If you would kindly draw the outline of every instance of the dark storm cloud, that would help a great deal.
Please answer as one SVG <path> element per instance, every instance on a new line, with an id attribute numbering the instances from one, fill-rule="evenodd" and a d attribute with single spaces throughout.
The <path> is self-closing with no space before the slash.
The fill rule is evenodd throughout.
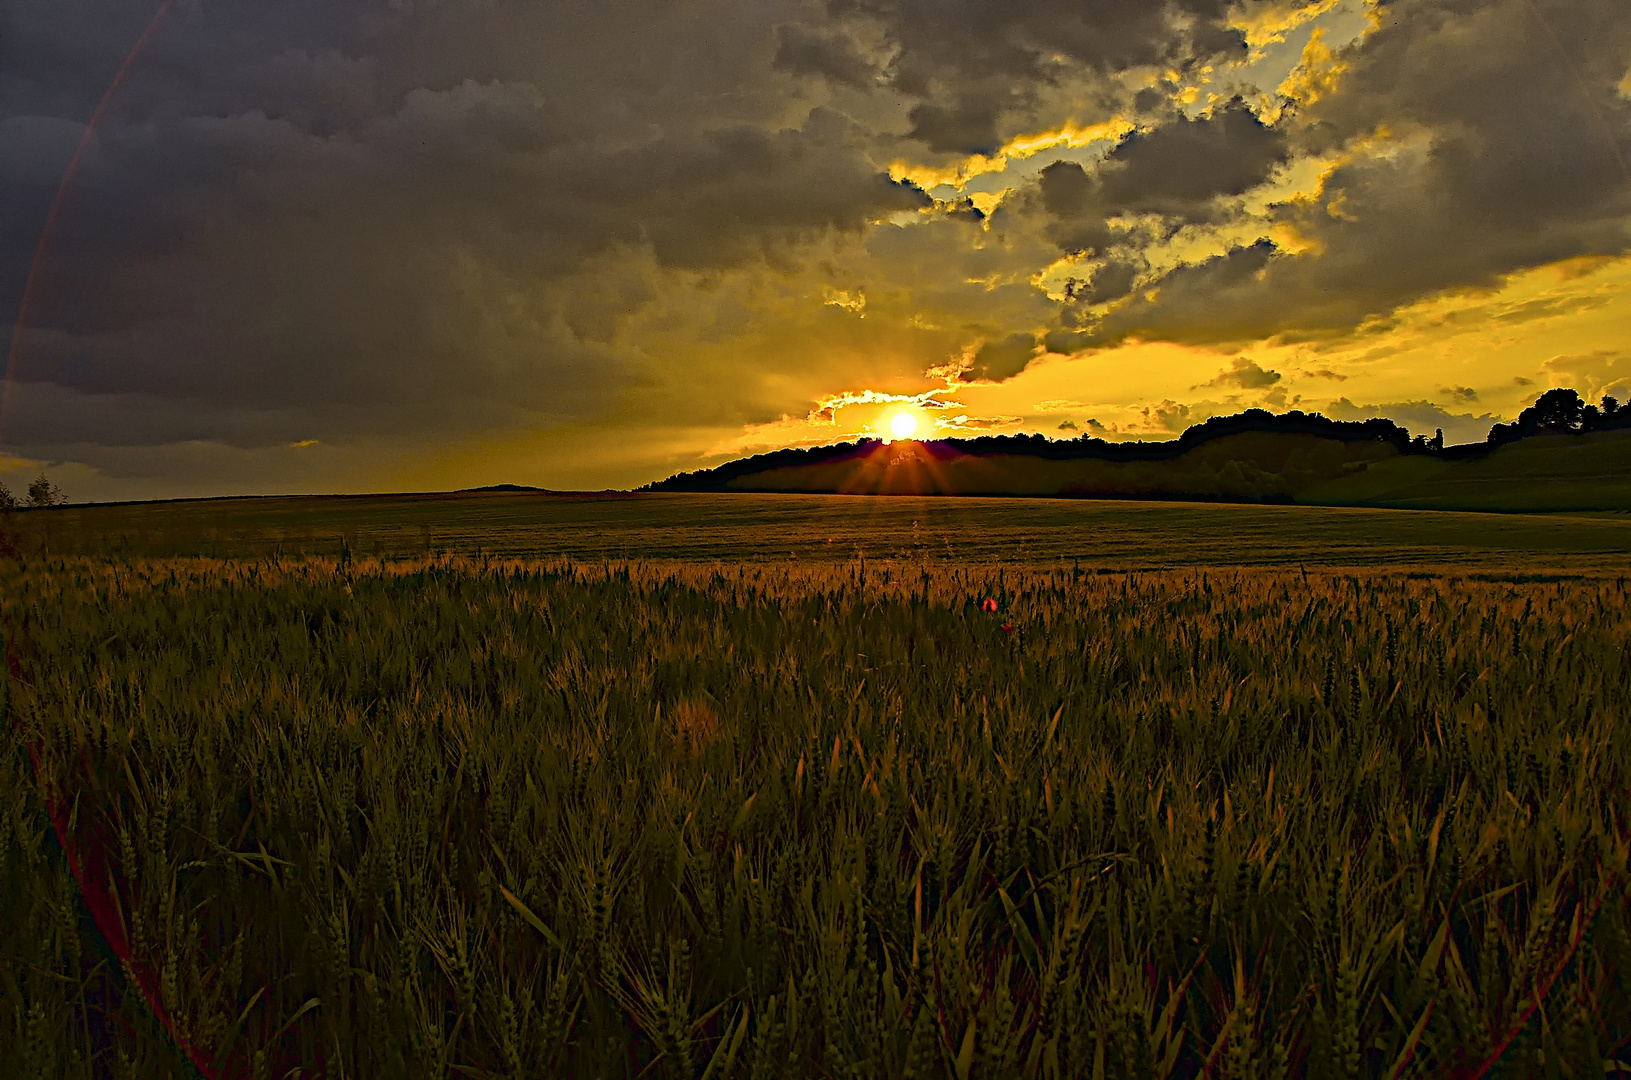
<path id="1" fill-rule="evenodd" d="M 891 56 L 886 76 L 893 89 L 919 101 L 911 111 L 911 136 L 938 153 L 984 153 L 996 148 L 1008 132 L 1006 118 L 1023 115 L 1042 89 L 1087 72 L 1108 75 L 1141 65 L 1187 66 L 1199 60 L 1244 52 L 1244 39 L 1226 25 L 1229 5 L 1225 0 L 1178 0 L 1158 4 L 1139 0 L 921 0 L 827 0 L 828 16 L 881 32 Z"/>
<path id="2" fill-rule="evenodd" d="M 236 411 L 232 430 L 222 433 L 218 419 L 192 402 L 149 395 L 113 393 L 85 395 L 55 383 L 24 383 L 8 387 L 8 439 L 29 445 L 97 444 L 120 451 L 169 443 L 212 442 L 241 449 L 281 445 L 292 440 L 284 432 L 289 429 L 332 427 L 341 416 L 294 415 L 274 409 Z"/>
<path id="3" fill-rule="evenodd" d="M 106 0 L 8 0 L 0 9 L 0 115 L 63 117 L 87 120 L 140 34 L 158 8 L 158 3 L 111 3 Z"/>
<path id="4" fill-rule="evenodd" d="M 861 15 L 881 25 L 897 49 L 895 80 L 914 86 L 955 75 L 970 76 L 985 71 L 1018 81 L 1043 79 L 1056 72 L 1061 59 L 1104 72 L 1121 71 L 1134 66 L 1193 59 L 1199 49 L 1244 48 L 1243 40 L 1224 26 L 1229 5 L 1225 0 L 1181 0 L 1175 3 L 1153 3 L 1130 0 L 1039 0 L 1024 4 L 1007 3 L 1002 0 L 829 0 L 828 10 L 837 17 Z M 1178 28 L 1185 18 L 1194 20 L 1188 32 Z"/>
<path id="5" fill-rule="evenodd" d="M 961 373 L 963 382 L 1000 382 L 1015 376 L 1037 357 L 1037 342 L 1034 334 L 1016 333 L 999 340 L 986 342 L 976 352 L 969 367 Z"/>
<path id="6" fill-rule="evenodd" d="M 1115 212 L 1103 197 L 1102 187 L 1079 163 L 1059 160 L 1045 167 L 1038 177 L 1038 191 L 1044 208 L 1055 220 L 1048 224 L 1049 238 L 1067 253 L 1076 254 L 1100 251 L 1110 246 L 1115 236 L 1106 219 Z"/>
<path id="7" fill-rule="evenodd" d="M 977 92 L 956 95 L 950 103 L 934 101 L 919 103 L 910 112 L 912 138 L 920 140 L 933 152 L 959 154 L 994 154 L 1002 143 L 998 122 L 1005 110 L 1019 106 L 1019 95 L 988 86 Z"/>
<path id="8" fill-rule="evenodd" d="M 1196 341 L 1247 340 L 1265 335 L 1343 332 L 1373 316 L 1447 289 L 1493 286 L 1503 275 L 1575 256 L 1619 254 L 1631 246 L 1631 178 L 1624 161 L 1631 148 L 1631 105 L 1615 89 L 1631 62 L 1631 23 L 1616 0 L 1398 0 L 1376 8 L 1381 27 L 1344 54 L 1334 91 L 1292 111 L 1280 122 L 1293 152 L 1335 153 L 1345 158 L 1326 179 L 1320 199 L 1277 207 L 1268 221 L 1292 228 L 1306 243 L 1301 255 L 1262 250 L 1171 272 L 1152 300 L 1138 299 L 1111 314 L 1095 331 L 1103 343 L 1134 336 Z M 1059 242 L 1070 248 L 1069 221 L 1060 226 Z M 1250 277 L 1233 273 L 1235 265 L 1250 265 Z"/>
<path id="9" fill-rule="evenodd" d="M 778 70 L 796 74 L 822 76 L 835 82 L 858 88 L 870 86 L 878 79 L 881 73 L 849 37 L 839 34 L 818 32 L 795 25 L 784 25 L 777 29 L 777 48 L 773 66 Z"/>
<path id="10" fill-rule="evenodd" d="M 871 298 L 865 315 L 829 310 L 849 334 L 923 316 L 952 355 L 974 341 L 968 380 L 1011 379 L 1037 356 L 1141 337 L 1209 343 L 1338 333 L 1412 300 L 1567 256 L 1618 253 L 1631 243 L 1631 183 L 1619 158 L 1631 149 L 1631 105 L 1614 90 L 1631 64 L 1631 27 L 1620 0 L 1398 0 L 1375 7 L 1382 27 L 1349 51 L 1325 96 L 1293 104 L 1271 126 L 1235 100 L 1190 117 L 1173 112 L 1177 85 L 1212 64 L 1227 95 L 1228 58 L 1244 55 L 1225 0 L 760 0 L 552 2 L 542 0 L 283 0 L 279 4 L 176 3 L 116 94 L 71 186 L 29 311 L 4 430 L 8 451 L 45 456 L 67 446 L 162 448 L 169 440 L 258 451 L 304 441 L 434 446 L 468 435 L 606 418 L 639 391 L 672 416 L 778 415 L 799 403 L 770 393 L 797 350 L 739 348 L 744 326 L 807 333 L 799 304 L 819 307 L 824 273 Z M 0 347 L 60 176 L 92 112 L 161 0 L 0 0 Z M 1002 199 L 988 220 L 967 204 L 909 229 L 873 225 L 930 200 L 886 175 L 894 160 L 939 168 L 1015 136 L 1136 114 L 1147 127 L 1096 162 L 1078 153 Z M 1250 192 L 1290 159 L 1337 156 L 1318 199 L 1249 211 Z M 1039 336 L 1050 302 L 1027 283 L 1060 252 L 1093 255 L 1057 323 Z M 1178 268 L 1153 250 L 1182 231 L 1232 247 Z M 860 348 L 822 379 L 869 378 Z M 1494 318 L 1558 317 L 1538 304 Z"/>
<path id="11" fill-rule="evenodd" d="M 12 309 L 24 290 L 30 260 L 37 243 L 39 230 L 48 212 L 63 171 L 67 168 L 85 128 L 82 123 L 50 116 L 17 116 L 0 119 L 0 357 L 9 345 Z"/>
<path id="12" fill-rule="evenodd" d="M 661 140 L 591 158 L 532 127 L 529 89 L 462 84 L 444 92 L 414 91 L 396 113 L 364 127 L 360 143 L 313 137 L 286 123 L 255 116 L 193 122 L 143 145 L 128 145 L 83 181 L 98 208 L 132 197 L 132 174 L 150 183 L 123 212 L 98 209 L 60 239 L 80 257 L 54 260 L 33 317 L 50 319 L 14 375 L 62 382 L 89 393 L 159 393 L 232 409 L 348 401 L 359 410 L 352 424 L 395 423 L 435 400 L 487 412 L 488 423 L 514 419 L 521 408 L 573 411 L 580 392 L 604 392 L 622 360 L 596 344 L 614 336 L 616 314 L 598 303 L 609 288 L 627 303 L 639 296 L 628 280 L 585 273 L 586 262 L 618 245 L 645 245 L 660 267 L 715 268 L 754 258 L 802 233 L 858 226 L 862 216 L 925 204 L 927 198 L 855 163 L 842 119 L 818 111 L 797 131 L 735 126 L 672 145 Z M 157 263 L 141 275 L 126 272 L 125 260 L 147 254 Z M 234 181 L 214 190 L 208 182 L 225 174 Z"/>
<path id="13" fill-rule="evenodd" d="M 1093 337 L 1099 343 L 1138 335 L 1187 342 L 1245 340 L 1264 335 L 1261 325 L 1267 315 L 1256 306 L 1261 292 L 1263 276 L 1278 253 L 1274 244 L 1266 239 L 1172 271 L 1160 279 L 1156 301 L 1141 300 L 1112 310 L 1108 316 L 1091 324 Z M 1287 311 L 1285 317 L 1291 319 L 1296 312 Z"/>
<path id="14" fill-rule="evenodd" d="M 1286 133 L 1264 124 L 1238 97 L 1198 118 L 1175 116 L 1148 130 L 1127 135 L 1091 173 L 1075 161 L 1058 161 L 1042 169 L 1035 190 L 1048 217 L 1047 234 L 1064 252 L 1077 253 L 1103 251 L 1121 239 L 1107 220 L 1127 214 L 1160 215 L 1168 228 L 1215 217 L 1215 199 L 1239 195 L 1264 182 L 1288 156 Z M 1124 294 L 1132 277 L 1118 273 L 1074 300 L 1094 305 Z M 1106 287 L 1112 280 L 1121 287 L 1117 292 Z"/>
<path id="15" fill-rule="evenodd" d="M 1103 303 L 1124 296 L 1131 290 L 1140 270 L 1138 266 L 1129 262 L 1112 261 L 1097 267 L 1088 281 L 1084 283 L 1073 279 L 1066 284 L 1066 298 L 1078 303 L 1091 304 Z"/>
<path id="16" fill-rule="evenodd" d="M 617 338 L 623 322 L 670 273 L 698 274 L 787 258 L 802 242 L 931 202 L 917 189 L 890 181 L 867 147 L 872 133 L 831 108 L 790 108 L 775 58 L 796 66 L 820 60 L 792 26 L 795 3 L 695 9 L 626 1 L 576 8 L 503 0 L 478 6 L 298 0 L 285 5 L 177 5 L 120 86 L 71 186 L 23 330 L 13 379 L 74 392 L 21 419 L 29 395 L 12 393 L 5 432 L 10 445 L 145 444 L 172 438 L 267 446 L 306 438 L 419 437 L 597 415 L 637 376 L 641 351 Z M 0 66 L 0 300 L 14 312 L 56 182 L 102 92 L 157 5 L 72 0 L 65 4 L 9 3 Z"/>
<path id="17" fill-rule="evenodd" d="M 1238 195 L 1261 183 L 1287 156 L 1286 134 L 1264 124 L 1238 97 L 1204 117 L 1192 119 L 1180 117 L 1146 132 L 1133 132 L 1111 152 L 1099 177 L 1108 204 L 1119 209 L 1183 213 L 1220 195 Z"/>

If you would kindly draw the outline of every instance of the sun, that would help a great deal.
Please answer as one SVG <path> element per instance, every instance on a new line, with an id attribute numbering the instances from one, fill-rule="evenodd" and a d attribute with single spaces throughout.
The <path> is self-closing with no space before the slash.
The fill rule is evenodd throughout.
<path id="1" fill-rule="evenodd" d="M 917 429 L 917 417 L 909 412 L 902 411 L 894 414 L 889 423 L 890 430 L 894 439 L 910 439 Z"/>

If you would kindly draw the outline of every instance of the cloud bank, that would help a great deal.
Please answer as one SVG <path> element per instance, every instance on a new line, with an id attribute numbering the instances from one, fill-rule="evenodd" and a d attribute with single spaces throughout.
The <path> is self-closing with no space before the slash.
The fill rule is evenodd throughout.
<path id="1" fill-rule="evenodd" d="M 1192 351 L 1193 369 L 1150 367 L 1147 390 L 1118 392 L 1126 413 L 1180 417 L 1173 395 L 1206 390 L 1237 403 L 1393 410 L 1461 432 L 1516 404 L 1523 379 L 1624 387 L 1624 357 L 1566 344 L 1485 378 L 1465 366 L 1362 392 L 1404 310 L 1551 266 L 1580 266 L 1581 285 L 1501 312 L 1515 326 L 1621 310 L 1621 295 L 1584 277 L 1631 249 L 1631 27 L 1615 0 L 1394 0 L 1388 4 L 1121 0 L 878 0 L 444 4 L 401 0 L 295 0 L 279 5 L 188 4 L 169 9 L 86 138 L 87 122 L 159 6 L 114 0 L 3 0 L 0 39 L 0 344 L 12 357 L 0 419 L 0 446 L 10 460 L 72 464 L 93 496 L 462 484 L 506 480 L 564 486 L 637 483 L 685 466 L 735 432 L 817 412 L 817 403 L 847 392 L 990 391 L 1066 362 L 1164 341 Z M 21 310 L 42 229 L 80 140 L 84 148 Z M 1091 387 L 1055 395 L 1115 404 Z M 1293 369 L 1274 349 L 1312 349 Z"/>

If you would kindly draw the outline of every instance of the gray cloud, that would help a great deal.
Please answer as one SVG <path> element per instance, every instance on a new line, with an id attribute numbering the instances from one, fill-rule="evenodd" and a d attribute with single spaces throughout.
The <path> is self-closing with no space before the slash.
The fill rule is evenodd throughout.
<path id="1" fill-rule="evenodd" d="M 1002 143 L 997 123 L 1005 109 L 1018 107 L 1017 95 L 994 88 L 983 88 L 980 92 L 959 95 L 949 103 L 930 101 L 915 105 L 909 113 L 912 124 L 911 137 L 925 143 L 930 150 L 941 153 L 960 154 L 992 154 Z"/>
<path id="2" fill-rule="evenodd" d="M 1614 0 L 1398 0 L 1376 7 L 1381 27 L 1347 52 L 1333 87 L 1268 124 L 1236 99 L 1195 117 L 1175 112 L 1176 81 L 1151 86 L 1132 68 L 1193 74 L 1243 54 L 1226 0 L 778 0 L 685 6 L 640 0 L 568 6 L 521 1 L 291 0 L 274 5 L 175 5 L 115 95 L 70 187 L 32 299 L 0 425 L 9 454 L 198 470 L 214 445 L 266 476 L 301 476 L 274 463 L 294 443 L 315 438 L 325 454 L 429 452 L 454 442 L 618 422 L 630 429 L 772 420 L 859 378 L 920 392 L 923 368 L 980 341 L 965 380 L 1007 380 L 1038 356 L 1151 337 L 1201 344 L 1336 335 L 1409 301 L 1569 256 L 1618 253 L 1631 245 L 1631 103 L 1614 89 L 1631 61 L 1631 28 Z M 0 349 L 4 347 L 56 184 L 102 94 L 159 5 L 115 0 L 0 0 Z M 911 229 L 881 224 L 930 200 L 887 176 L 894 160 L 936 163 L 1066 122 L 1093 123 L 1132 110 L 1148 128 L 1098 159 L 1064 151 L 991 214 L 936 212 Z M 1285 163 L 1314 155 L 1340 157 L 1316 200 L 1263 208 L 1247 196 Z M 1061 253 L 1093 253 L 1095 268 L 1056 305 L 1029 282 Z M 1179 231 L 1236 238 L 1223 254 L 1175 267 L 1150 254 Z M 862 313 L 820 307 L 827 284 L 868 298 Z M 1270 389 L 1260 368 L 1225 371 L 1218 385 Z M 1520 321 L 1568 313 L 1540 302 L 1490 315 Z M 1577 377 L 1622 382 L 1619 364 L 1585 370 Z M 1303 237 L 1287 250 L 1254 236 Z"/>
<path id="3" fill-rule="evenodd" d="M 1065 251 L 1075 253 L 1105 250 L 1120 239 L 1107 220 L 1125 214 L 1160 214 L 1172 229 L 1185 222 L 1206 220 L 1214 216 L 1214 199 L 1240 194 L 1262 183 L 1288 157 L 1286 134 L 1263 123 L 1237 98 L 1194 120 L 1176 114 L 1151 130 L 1128 134 L 1092 173 L 1075 161 L 1058 161 L 1042 169 L 1035 194 L 1049 217 L 1048 234 Z M 1084 301 L 1091 304 L 1125 294 L 1130 274 L 1114 279 L 1124 284 L 1118 293 L 1095 287 Z"/>
<path id="4" fill-rule="evenodd" d="M 1257 362 L 1245 357 L 1237 357 L 1231 362 L 1231 367 L 1223 371 L 1215 378 L 1192 389 L 1230 386 L 1245 390 L 1265 389 L 1279 382 L 1282 378 L 1281 373 L 1261 367 Z"/>
<path id="5" fill-rule="evenodd" d="M 1039 356 L 1036 335 L 1027 333 L 1016 333 L 999 340 L 989 341 L 981 345 L 974 355 L 971 365 L 961 374 L 963 382 L 999 382 L 1014 377 Z"/>
<path id="6" fill-rule="evenodd" d="M 1101 319 L 1086 314 L 1094 341 L 1102 345 L 1137 335 L 1190 342 L 1243 341 L 1297 325 L 1297 310 L 1276 308 L 1271 297 L 1263 294 L 1262 283 L 1271 262 L 1278 257 L 1278 248 L 1266 239 L 1193 264 L 1182 266 L 1159 278 L 1155 300 L 1138 298 L 1113 310 Z M 1085 318 L 1067 309 L 1066 317 Z"/>
<path id="7" fill-rule="evenodd" d="M 1225 54 L 1243 54 L 1244 40 L 1226 25 L 1229 6 L 1224 0 L 1178 0 L 1160 5 L 1134 0 L 1037 0 L 1021 4 L 1000 0 L 827 0 L 827 16 L 880 31 L 893 53 L 887 74 L 892 89 L 919 100 L 911 114 L 911 136 L 939 153 L 987 152 L 1000 144 L 1012 118 L 1023 117 L 1047 88 L 1088 75 L 1107 76 L 1141 64 L 1184 67 Z"/>
<path id="8" fill-rule="evenodd" d="M 1263 182 L 1287 156 L 1286 134 L 1263 123 L 1238 97 L 1203 117 L 1189 119 L 1180 115 L 1147 132 L 1130 134 L 1109 155 L 1099 177 L 1106 199 L 1115 209 L 1184 214 L 1193 213 L 1191 208 L 1221 195 L 1238 195 Z"/>
<path id="9" fill-rule="evenodd" d="M 777 29 L 777 49 L 773 63 L 774 69 L 795 74 L 817 75 L 854 88 L 866 88 L 875 82 L 882 74 L 849 37 L 839 34 L 825 33 L 794 25 L 783 25 Z"/>
<path id="10" fill-rule="evenodd" d="M 1088 305 L 1098 304 L 1117 299 L 1126 295 L 1130 292 L 1140 272 L 1140 267 L 1133 263 L 1124 261 L 1113 261 L 1101 265 L 1095 269 L 1088 281 L 1084 282 L 1074 279 L 1066 282 L 1065 293 L 1067 300 L 1073 303 Z"/>
<path id="11" fill-rule="evenodd" d="M 1105 319 L 1096 334 L 1106 344 L 1133 335 L 1211 342 L 1347 331 L 1372 316 L 1446 289 L 1492 286 L 1505 274 L 1574 256 L 1617 254 L 1631 248 L 1631 174 L 1624 165 L 1631 104 L 1614 91 L 1631 54 L 1631 25 L 1613 0 L 1455 0 L 1397 0 L 1377 8 L 1380 28 L 1346 52 L 1334 89 L 1311 104 L 1292 110 L 1280 123 L 1292 153 L 1345 153 L 1317 200 L 1277 206 L 1263 225 L 1288 226 L 1307 241 L 1298 255 L 1265 248 L 1175 270 L 1158 283 L 1155 299 L 1131 301 Z M 1370 153 L 1364 143 L 1382 129 L 1392 132 L 1389 153 Z M 1512 313 L 1521 320 L 1546 312 Z"/>
<path id="12" fill-rule="evenodd" d="M 67 391 L 37 412 L 22 389 L 9 394 L 3 421 L 6 444 L 40 455 L 71 444 L 147 445 L 173 438 L 270 447 L 299 440 L 436 439 L 594 417 L 643 377 L 643 348 L 618 336 L 627 320 L 666 278 L 788 264 L 800 246 L 930 202 L 919 190 L 892 182 L 870 151 L 871 132 L 827 106 L 791 108 L 775 70 L 777 27 L 798 5 L 744 7 L 741 19 L 627 1 L 566 12 L 511 0 L 458 11 L 369 0 L 339 5 L 299 0 L 279 7 L 176 6 L 120 88 L 69 191 L 18 342 L 13 382 Z M 111 1 L 77 0 L 65 8 L 16 7 L 0 49 L 0 302 L 15 311 L 46 210 L 87 115 L 142 24 L 78 35 Z M 78 62 L 44 67 L 28 58 L 56 51 Z"/>

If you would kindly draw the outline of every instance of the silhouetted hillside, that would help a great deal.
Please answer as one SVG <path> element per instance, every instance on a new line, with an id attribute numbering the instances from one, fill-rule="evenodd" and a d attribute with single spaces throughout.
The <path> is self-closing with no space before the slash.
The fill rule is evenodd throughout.
<path id="1" fill-rule="evenodd" d="M 1606 398 L 1602 408 L 1584 405 L 1573 390 L 1551 390 L 1511 425 L 1497 425 L 1486 442 L 1445 447 L 1440 432 L 1429 441 L 1388 420 L 1337 421 L 1312 413 L 1275 414 L 1259 409 L 1209 420 L 1166 442 L 1112 442 L 1090 436 L 1058 441 L 1036 434 L 886 443 L 877 439 L 771 452 L 668 478 L 640 490 L 662 492 L 772 492 L 1140 498 L 1496 509 L 1631 509 L 1631 461 L 1619 462 L 1631 449 L 1631 411 Z"/>
<path id="2" fill-rule="evenodd" d="M 1229 436 L 1253 433 L 1304 435 L 1335 442 L 1389 445 L 1402 454 L 1428 448 L 1424 440 L 1415 448 L 1407 430 L 1384 418 L 1349 423 L 1298 411 L 1280 414 L 1254 409 L 1235 415 L 1215 418 L 1189 428 L 1178 439 L 1152 442 L 1113 442 L 1085 435 L 1071 440 L 1052 440 L 1040 434 L 999 435 L 914 442 L 941 460 L 961 456 L 980 458 L 1002 456 L 1031 458 L 1046 461 L 1158 462 L 1175 460 L 1206 443 Z M 877 438 L 816 447 L 783 449 L 729 462 L 712 469 L 681 473 L 639 489 L 647 491 L 704 491 L 763 490 L 738 483 L 751 477 L 792 468 L 863 460 L 887 444 Z M 1483 453 L 1483 443 L 1471 448 Z"/>

